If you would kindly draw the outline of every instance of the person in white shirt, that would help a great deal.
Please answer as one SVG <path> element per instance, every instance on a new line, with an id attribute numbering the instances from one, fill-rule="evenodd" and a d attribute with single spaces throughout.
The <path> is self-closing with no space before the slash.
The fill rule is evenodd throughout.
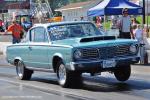
<path id="1" fill-rule="evenodd" d="M 134 33 L 135 37 L 135 39 L 137 39 L 139 43 L 142 43 L 143 37 L 143 30 L 142 30 L 140 25 L 136 25 L 136 28 L 133 33 Z"/>
<path id="2" fill-rule="evenodd" d="M 123 9 L 122 13 L 123 15 L 121 19 L 120 20 L 119 28 L 120 32 L 119 37 L 122 38 L 131 39 L 132 36 L 133 38 L 133 33 L 131 31 L 131 23 L 130 16 L 128 14 L 128 9 L 126 8 L 124 9 Z"/>

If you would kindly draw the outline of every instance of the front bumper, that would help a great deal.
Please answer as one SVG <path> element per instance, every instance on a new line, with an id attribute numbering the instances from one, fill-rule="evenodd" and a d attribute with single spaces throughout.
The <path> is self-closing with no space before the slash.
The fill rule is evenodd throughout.
<path id="1" fill-rule="evenodd" d="M 90 61 L 90 60 L 87 61 L 73 62 L 70 63 L 69 70 L 75 71 L 88 72 L 97 72 L 110 70 L 118 66 L 130 64 L 133 64 L 139 62 L 140 58 L 136 56 L 137 57 L 133 57 L 119 58 L 112 58 L 115 60 L 116 64 L 116 66 L 111 68 L 103 68 L 103 61 L 105 60 L 98 60 L 92 61 L 94 60 Z"/>

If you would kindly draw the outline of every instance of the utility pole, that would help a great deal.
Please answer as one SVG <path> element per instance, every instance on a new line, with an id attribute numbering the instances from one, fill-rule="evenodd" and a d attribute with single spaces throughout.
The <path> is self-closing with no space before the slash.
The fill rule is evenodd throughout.
<path id="1" fill-rule="evenodd" d="M 148 7 L 149 9 L 148 5 L 149 6 L 148 2 L 149 4 L 148 0 L 147 1 L 147 36 L 148 34 L 148 23 L 149 19 L 148 21 L 149 12 Z"/>
<path id="2" fill-rule="evenodd" d="M 145 49 L 143 45 L 140 45 L 140 50 L 139 48 L 140 54 L 140 64 L 144 64 L 145 62 L 144 61 L 145 53 Z M 141 1 L 143 2 L 143 27 L 144 29 L 145 19 L 145 0 Z M 144 41 L 144 37 L 142 37 L 143 39 Z"/>
<path id="3" fill-rule="evenodd" d="M 145 0 L 143 0 L 143 24 L 145 24 Z"/>

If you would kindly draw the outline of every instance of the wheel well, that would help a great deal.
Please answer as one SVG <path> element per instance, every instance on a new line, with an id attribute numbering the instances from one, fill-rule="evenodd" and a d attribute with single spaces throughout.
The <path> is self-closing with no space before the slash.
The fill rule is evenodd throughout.
<path id="1" fill-rule="evenodd" d="M 57 63 L 61 60 L 62 60 L 60 57 L 56 56 L 53 58 L 53 68 L 55 73 L 57 68 Z"/>
<path id="2" fill-rule="evenodd" d="M 15 59 L 14 61 L 14 65 L 18 65 L 17 64 L 19 60 L 20 59 Z"/>

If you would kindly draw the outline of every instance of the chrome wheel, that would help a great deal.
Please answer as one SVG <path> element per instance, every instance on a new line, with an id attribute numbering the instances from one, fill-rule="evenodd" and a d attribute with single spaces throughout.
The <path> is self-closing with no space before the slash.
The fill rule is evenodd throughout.
<path id="1" fill-rule="evenodd" d="M 17 75 L 18 75 L 20 79 L 22 79 L 24 72 L 24 66 L 22 62 L 20 61 L 19 61 L 16 67 Z"/>
<path id="2" fill-rule="evenodd" d="M 16 65 L 16 72 L 18 76 L 19 79 L 22 80 L 29 80 L 31 78 L 33 71 L 26 68 L 25 67 L 24 63 L 22 61 L 18 61 Z"/>
<path id="3" fill-rule="evenodd" d="M 64 85 L 66 82 L 66 69 L 64 65 L 62 64 L 61 64 L 58 71 L 58 76 L 60 85 Z"/>
<path id="4" fill-rule="evenodd" d="M 57 71 L 57 76 L 59 84 L 63 87 L 67 88 L 68 87 L 73 87 L 77 85 L 79 86 L 78 83 L 81 83 L 80 85 L 82 85 L 82 80 L 81 75 L 80 73 L 76 73 L 72 71 L 67 70 L 63 62 L 60 60 L 57 64 L 57 69 L 56 73 Z"/>

